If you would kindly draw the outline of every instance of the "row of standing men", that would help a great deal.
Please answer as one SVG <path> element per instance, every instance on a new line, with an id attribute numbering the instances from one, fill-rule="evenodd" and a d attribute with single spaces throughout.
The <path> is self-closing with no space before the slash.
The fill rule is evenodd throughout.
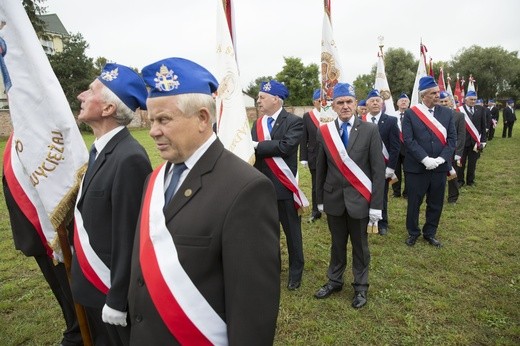
<path id="1" fill-rule="evenodd" d="M 347 241 L 351 239 L 353 256 L 353 308 L 360 308 L 367 303 L 369 256 L 367 225 L 379 223 L 383 235 L 388 226 L 387 211 L 388 180 L 395 174 L 394 155 L 399 152 L 401 131 L 405 149 L 404 168 L 409 193 L 407 214 L 408 244 L 412 246 L 420 233 L 417 224 L 420 205 L 425 194 L 440 193 L 451 167 L 456 137 L 452 111 L 438 105 L 439 91 L 433 79 L 420 80 L 421 103 L 416 110 L 406 109 L 401 123 L 380 111 L 382 100 L 375 90 L 368 99 L 375 119 L 363 120 L 355 116 L 357 103 L 354 88 L 346 82 L 334 86 L 332 107 L 339 117 L 312 134 L 305 123 L 314 120 L 308 115 L 301 118 L 287 112 L 282 106 L 289 93 L 284 85 L 273 80 L 262 83 L 258 97 L 258 107 L 263 116 L 254 123 L 252 130 L 256 159 L 254 168 L 224 149 L 214 132 L 216 79 L 202 66 L 183 58 L 168 58 L 146 66 L 142 71 L 144 81 L 133 70 L 119 64 L 107 64 L 102 72 L 78 98 L 81 102 L 80 120 L 90 125 L 96 137 L 75 210 L 76 222 L 73 238 L 72 295 L 68 287 L 63 265 L 54 266 L 37 245 L 29 223 L 23 224 L 23 213 L 12 201 L 8 184 L 4 183 L 16 247 L 27 255 L 36 257 L 48 281 L 62 308 L 67 325 L 62 345 L 81 345 L 80 335 L 72 304 L 73 300 L 84 305 L 95 345 L 190 344 L 200 343 L 265 345 L 273 343 L 280 298 L 280 223 L 285 233 L 289 258 L 288 290 L 295 290 L 301 286 L 304 263 L 300 216 L 297 207 L 302 201 L 296 179 L 299 147 L 305 135 L 316 139 L 316 146 L 306 145 L 308 152 L 316 155 L 316 166 L 301 152 L 301 160 L 309 162 L 313 183 L 313 218 L 319 217 L 317 211 L 326 213 L 332 241 L 327 283 L 316 292 L 316 298 L 324 298 L 343 288 Z M 138 107 L 148 110 L 151 127 L 150 134 L 160 155 L 166 162 L 153 171 L 144 148 L 133 138 L 126 127 Z M 438 246 L 435 234 L 442 207 L 442 198 L 428 198 L 441 204 L 429 206 L 423 235 L 430 244 Z M 384 147 L 393 156 L 385 162 Z M 27 244 L 36 244 L 33 250 L 27 250 Z"/>

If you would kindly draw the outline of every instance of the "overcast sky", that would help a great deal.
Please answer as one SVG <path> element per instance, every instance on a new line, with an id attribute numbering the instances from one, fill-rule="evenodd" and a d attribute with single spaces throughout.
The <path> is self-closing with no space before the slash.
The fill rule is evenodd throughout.
<path id="1" fill-rule="evenodd" d="M 462 48 L 477 45 L 484 47 L 500 46 L 509 51 L 520 51 L 520 0 L 397 0 L 332 0 L 332 25 L 346 79 L 351 82 L 360 74 L 368 73 L 377 60 L 378 36 L 384 36 L 385 49 L 402 47 L 411 52 L 418 58 L 421 38 L 434 61 L 451 59 Z M 86 54 L 94 58 L 101 56 L 113 61 L 141 69 L 148 64 L 167 57 L 176 56 L 187 58 L 197 62 L 215 73 L 216 18 L 217 0 L 149 0 L 139 1 L 117 0 L 46 0 L 47 13 L 56 13 L 69 32 L 82 34 L 90 46 Z M 234 0 L 237 56 L 244 90 L 257 77 L 279 73 L 284 65 L 284 57 L 298 57 L 306 65 L 320 62 L 323 0 Z"/>

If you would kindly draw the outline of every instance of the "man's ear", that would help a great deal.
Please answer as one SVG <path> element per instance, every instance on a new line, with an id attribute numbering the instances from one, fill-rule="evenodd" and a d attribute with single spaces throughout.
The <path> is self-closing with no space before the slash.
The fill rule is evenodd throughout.
<path id="1" fill-rule="evenodd" d="M 208 126 L 209 127 L 212 128 L 211 116 L 209 110 L 204 107 L 199 109 L 197 116 L 198 116 L 200 129 L 202 132 L 206 130 Z"/>
<path id="2" fill-rule="evenodd" d="M 105 117 L 110 116 L 116 113 L 116 106 L 112 103 L 105 103 L 103 107 L 102 116 Z"/>

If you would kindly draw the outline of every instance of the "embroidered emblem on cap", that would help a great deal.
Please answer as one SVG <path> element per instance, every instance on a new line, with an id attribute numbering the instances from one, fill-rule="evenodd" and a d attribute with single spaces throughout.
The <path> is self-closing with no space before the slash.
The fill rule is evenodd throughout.
<path id="1" fill-rule="evenodd" d="M 117 79 L 119 73 L 118 68 L 116 68 L 110 71 L 103 71 L 100 76 L 100 78 L 106 81 L 112 81 L 116 79 Z"/>
<path id="2" fill-rule="evenodd" d="M 174 74 L 173 70 L 169 70 L 164 64 L 160 68 L 159 72 L 156 73 L 157 78 L 154 78 L 156 88 L 162 91 L 170 91 L 179 87 L 180 83 L 178 80 L 178 76 Z"/>
<path id="3" fill-rule="evenodd" d="M 269 91 L 271 90 L 271 86 L 270 82 L 267 82 L 263 87 L 263 91 Z"/>
<path id="4" fill-rule="evenodd" d="M 355 91 L 353 86 L 351 85 L 350 84 L 348 89 L 351 94 L 355 94 Z"/>

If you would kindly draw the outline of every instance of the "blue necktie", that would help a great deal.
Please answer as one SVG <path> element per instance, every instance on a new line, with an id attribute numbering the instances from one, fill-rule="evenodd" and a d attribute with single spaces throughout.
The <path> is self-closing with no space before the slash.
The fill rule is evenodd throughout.
<path id="1" fill-rule="evenodd" d="M 96 157 L 97 152 L 96 148 L 94 144 L 92 144 L 89 155 L 88 168 L 89 171 L 93 165 L 94 165 Z"/>
<path id="2" fill-rule="evenodd" d="M 184 163 L 179 163 L 181 164 L 175 164 L 173 169 L 172 176 L 170 183 L 168 187 L 165 192 L 165 205 L 167 205 L 172 198 L 179 182 L 181 176 L 183 172 L 187 167 Z"/>
<path id="3" fill-rule="evenodd" d="M 268 117 L 267 120 L 267 126 L 270 134 L 272 131 L 272 124 L 274 120 L 272 117 Z"/>
<path id="4" fill-rule="evenodd" d="M 346 149 L 348 145 L 349 134 L 348 131 L 348 126 L 350 126 L 350 123 L 346 122 L 344 122 L 341 127 L 342 128 L 342 132 L 341 137 L 343 143 L 345 147 Z"/>
<path id="5" fill-rule="evenodd" d="M 372 118 L 372 122 L 375 124 L 378 124 L 376 122 L 376 118 L 374 115 Z"/>

